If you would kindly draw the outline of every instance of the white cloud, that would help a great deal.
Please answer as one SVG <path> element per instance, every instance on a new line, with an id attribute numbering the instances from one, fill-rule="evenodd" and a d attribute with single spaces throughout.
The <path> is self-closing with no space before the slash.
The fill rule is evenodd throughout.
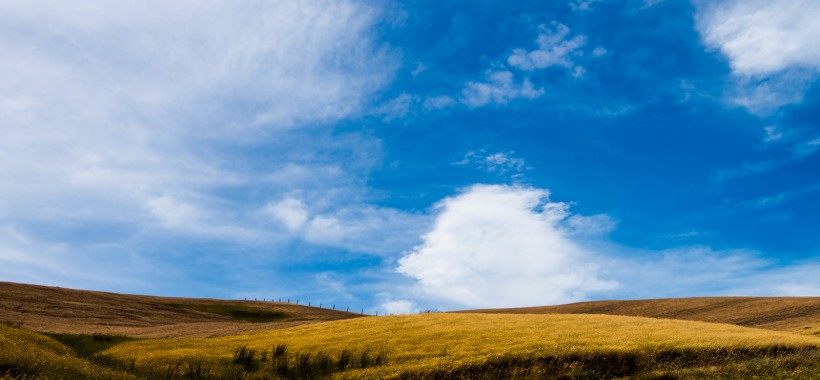
<path id="1" fill-rule="evenodd" d="M 817 295 L 820 288 L 820 280 L 816 275 L 820 263 L 814 262 L 796 263 L 781 265 L 762 259 L 757 252 L 746 250 L 727 250 L 719 251 L 703 246 L 689 246 L 653 252 L 641 252 L 611 245 L 600 248 L 610 250 L 611 256 L 606 264 L 610 275 L 618 279 L 622 287 L 606 295 L 613 298 L 647 298 L 670 297 L 715 296 L 794 296 L 798 295 L 807 296 Z"/>
<path id="2" fill-rule="evenodd" d="M 784 134 L 782 131 L 780 131 L 776 125 L 772 125 L 768 126 L 764 126 L 764 130 L 766 134 L 765 142 L 772 142 L 780 140 L 783 138 Z"/>
<path id="3" fill-rule="evenodd" d="M 44 219 L 67 218 L 130 219 L 140 223 L 140 215 L 162 213 L 162 199 L 175 199 L 179 204 L 201 209 L 213 206 L 206 195 L 215 187 L 251 185 L 248 171 L 236 170 L 216 154 L 225 143 L 252 145 L 271 137 L 271 130 L 333 120 L 357 113 L 368 96 L 389 80 L 392 62 L 371 40 L 368 30 L 377 17 L 373 9 L 345 0 L 302 3 L 288 2 L 242 5 L 229 2 L 146 2 L 114 3 L 89 1 L 78 4 L 11 1 L 0 3 L 0 86 L 0 117 L 5 121 L 0 127 L 0 176 L 7 179 L 0 184 L 0 198 L 17 200 L 0 204 L 0 214 L 9 218 Z M 173 215 L 162 216 L 167 223 Z"/>
<path id="4" fill-rule="evenodd" d="M 781 72 L 773 73 L 767 76 L 735 77 L 734 81 L 726 91 L 725 98 L 730 103 L 744 107 L 756 115 L 766 116 L 781 106 L 789 104 L 799 104 L 803 99 L 805 92 L 813 81 L 816 74 L 805 70 L 795 69 L 790 69 Z"/>
<path id="5" fill-rule="evenodd" d="M 533 188 L 493 185 L 474 185 L 455 197 L 443 199 L 437 206 L 438 214 L 433 229 L 423 237 L 423 243 L 416 247 L 400 260 L 398 271 L 417 280 L 420 291 L 432 297 L 471 307 L 489 307 L 518 306 L 559 303 L 581 300 L 594 292 L 613 288 L 617 283 L 599 278 L 597 266 L 589 253 L 570 238 L 562 223 L 568 217 L 567 204 L 548 202 L 548 191 Z"/>
<path id="6" fill-rule="evenodd" d="M 605 235 L 615 230 L 617 223 L 613 218 L 605 214 L 599 214 L 587 216 L 574 214 L 568 217 L 565 224 L 574 235 L 585 236 L 600 236 Z"/>
<path id="7" fill-rule="evenodd" d="M 503 153 L 499 153 L 491 154 L 485 158 L 487 165 L 487 169 L 490 171 L 503 170 L 508 168 L 512 170 L 520 171 L 524 169 L 525 164 L 524 160 L 520 158 L 512 157 L 508 154 Z"/>
<path id="8" fill-rule="evenodd" d="M 570 75 L 576 78 L 582 78 L 587 70 L 574 62 L 574 58 L 583 54 L 580 49 L 586 44 L 586 36 L 581 35 L 571 36 L 569 28 L 565 25 L 554 21 L 550 26 L 539 25 L 540 32 L 536 40 L 538 48 L 530 51 L 519 48 L 514 49 L 511 55 L 506 59 L 506 63 L 496 63 L 496 68 L 489 70 L 485 73 L 485 79 L 480 81 L 467 81 L 461 91 L 459 102 L 471 108 L 481 107 L 492 104 L 504 105 L 515 99 L 536 99 L 544 94 L 544 88 L 536 88 L 527 75 L 536 70 L 540 70 L 551 67 L 561 67 L 566 69 Z M 441 109 L 450 105 L 448 96 L 429 99 L 425 102 L 426 109 Z M 527 73 L 521 80 L 516 80 L 513 69 Z"/>
<path id="9" fill-rule="evenodd" d="M 816 21 L 820 16 L 820 4 L 811 0 L 784 0 L 780 1 L 764 0 L 729 0 L 718 2 L 698 1 L 697 27 L 706 44 L 720 51 L 728 57 L 733 74 L 739 78 L 730 100 L 757 113 L 766 113 L 784 104 L 799 103 L 806 86 L 815 78 L 820 65 L 820 41 L 816 37 L 820 32 L 820 25 Z"/>
<path id="10" fill-rule="evenodd" d="M 429 216 L 410 213 L 395 209 L 351 202 L 341 207 L 335 206 L 341 202 L 325 199 L 318 199 L 309 204 L 300 198 L 290 195 L 278 201 L 270 203 L 262 209 L 262 213 L 286 228 L 291 238 L 297 238 L 315 245 L 335 247 L 354 252 L 385 255 L 394 254 L 406 250 L 418 243 L 418 238 L 429 224 Z"/>
<path id="11" fill-rule="evenodd" d="M 467 82 L 461 92 L 461 102 L 471 108 L 479 107 L 491 104 L 506 104 L 510 101 L 519 98 L 533 99 L 543 95 L 544 89 L 536 89 L 528 79 L 523 79 L 520 83 L 516 83 L 513 77 L 513 72 L 506 71 L 492 71 L 487 73 L 485 81 L 475 82 Z"/>
<path id="12" fill-rule="evenodd" d="M 390 208 L 385 208 L 366 205 L 352 205 L 343 208 L 324 213 L 317 214 L 310 219 L 305 228 L 303 239 L 310 243 L 337 247 L 356 252 L 383 254 L 395 254 L 411 247 L 418 242 L 418 237 L 427 227 L 427 217 L 423 215 L 417 215 Z"/>
<path id="13" fill-rule="evenodd" d="M 592 5 L 601 0 L 574 0 L 569 3 L 570 7 L 573 11 L 587 11 L 592 9 Z"/>
<path id="14" fill-rule="evenodd" d="M 308 221 L 308 212 L 304 203 L 299 199 L 289 196 L 277 202 L 266 206 L 265 209 L 273 218 L 281 223 L 291 232 L 295 232 L 302 228 L 302 226 Z"/>
<path id="15" fill-rule="evenodd" d="M 507 63 L 511 66 L 524 71 L 530 71 L 538 69 L 543 69 L 552 66 L 558 66 L 576 70 L 582 67 L 575 65 L 572 58 L 586 42 L 586 37 L 582 35 L 577 35 L 573 37 L 569 38 L 570 30 L 566 25 L 556 22 L 552 22 L 551 28 L 543 24 L 538 28 L 542 31 L 537 38 L 538 49 L 530 51 L 518 48 L 513 50 L 513 54 L 507 58 Z"/>
<path id="16" fill-rule="evenodd" d="M 742 75 L 754 75 L 769 74 L 794 66 L 802 66 L 820 69 L 820 41 L 816 38 L 820 33 L 820 25 L 816 22 L 820 15 L 820 4 L 811 0 L 731 0 L 722 2 L 702 4 L 698 13 L 698 26 L 706 43 L 720 50 L 729 57 L 733 72 Z"/>
<path id="17" fill-rule="evenodd" d="M 382 303 L 380 307 L 388 314 L 394 314 L 392 315 L 403 314 L 409 314 L 414 312 L 416 306 L 414 302 L 407 300 L 396 300 L 394 301 L 389 301 Z"/>
<path id="18" fill-rule="evenodd" d="M 820 279 L 816 275 L 820 262 L 784 263 L 762 259 L 758 252 L 747 250 L 715 250 L 706 246 L 685 246 L 662 250 L 638 250 L 608 241 L 606 235 L 615 228 L 615 220 L 604 214 L 585 216 L 571 213 L 569 204 L 548 201 L 549 191 L 530 187 L 494 185 L 474 185 L 455 196 L 444 199 L 436 205 L 437 215 L 431 230 L 422 237 L 423 242 L 399 259 L 397 271 L 414 280 L 399 299 L 413 299 L 419 307 L 456 308 L 475 308 L 549 305 L 593 299 L 606 299 L 744 295 L 772 296 L 817 295 Z"/>
<path id="19" fill-rule="evenodd" d="M 607 54 L 608 52 L 609 51 L 605 48 L 601 46 L 598 46 L 593 49 L 592 54 L 595 57 L 601 57 Z"/>
<path id="20" fill-rule="evenodd" d="M 416 101 L 415 97 L 407 93 L 403 93 L 375 108 L 373 113 L 377 115 L 383 115 L 383 119 L 386 121 L 390 121 L 399 118 L 405 117 L 411 109 L 411 107 Z"/>
<path id="21" fill-rule="evenodd" d="M 140 244 L 151 241 L 171 245 L 192 237 L 215 239 L 244 246 L 273 238 L 263 223 L 259 224 L 258 210 L 267 199 L 278 199 L 296 189 L 329 193 L 313 197 L 340 200 L 341 194 L 362 193 L 360 177 L 378 156 L 377 142 L 353 133 L 326 134 L 320 125 L 361 114 L 373 95 L 390 81 L 398 60 L 387 48 L 376 43 L 373 27 L 381 15 L 369 4 L 346 0 L 239 4 L 234 2 L 148 1 L 58 3 L 15 0 L 0 2 L 0 125 L 0 199 L 15 201 L 0 202 L 0 224 L 14 224 L 39 246 L 62 245 L 69 256 L 86 247 L 75 240 L 107 240 L 100 231 L 115 230 L 123 246 L 110 247 L 109 256 L 126 262 L 126 252 L 141 254 Z M 298 225 L 298 214 L 276 228 L 287 230 Z M 37 249 L 18 251 L 41 256 Z M 93 277 L 79 271 L 74 276 Z"/>
<path id="22" fill-rule="evenodd" d="M 564 68 L 567 73 L 576 78 L 581 78 L 586 74 L 586 70 L 574 61 L 584 55 L 582 48 L 586 43 L 586 35 L 571 35 L 570 30 L 567 26 L 558 22 L 553 22 L 549 25 L 539 25 L 539 33 L 536 39 L 537 48 L 532 50 L 520 48 L 513 49 L 512 54 L 504 59 L 495 60 L 485 72 L 481 80 L 469 80 L 464 83 L 458 95 L 445 94 L 417 98 L 422 100 L 418 103 L 422 110 L 431 111 L 446 109 L 458 105 L 474 108 L 490 105 L 504 105 L 516 99 L 534 99 L 544 95 L 544 89 L 534 85 L 531 78 L 535 71 L 553 67 Z M 582 0 L 570 4 L 576 10 L 587 10 L 595 0 Z M 592 57 L 599 57 L 606 54 L 606 48 L 599 46 L 592 51 Z M 405 111 L 392 113 L 403 117 L 414 103 L 403 107 L 394 107 Z M 426 66 L 420 65 L 411 73 L 414 77 L 420 73 L 419 68 L 426 70 Z M 385 107 L 392 105 L 388 102 Z"/>
<path id="23" fill-rule="evenodd" d="M 516 156 L 514 151 L 506 152 L 498 152 L 489 154 L 483 150 L 478 152 L 471 151 L 465 154 L 464 159 L 453 164 L 455 165 L 466 165 L 471 164 L 490 173 L 495 173 L 503 175 L 511 172 L 517 174 L 521 173 L 528 168 L 524 159 Z"/>
<path id="24" fill-rule="evenodd" d="M 456 104 L 456 100 L 449 96 L 445 95 L 438 96 L 434 96 L 425 98 L 423 105 L 424 110 L 437 110 L 447 108 L 452 106 Z"/>

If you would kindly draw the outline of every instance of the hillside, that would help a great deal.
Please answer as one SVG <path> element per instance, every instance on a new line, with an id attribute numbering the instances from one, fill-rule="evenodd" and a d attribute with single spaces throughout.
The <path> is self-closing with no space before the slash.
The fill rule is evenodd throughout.
<path id="1" fill-rule="evenodd" d="M 287 303 L 161 297 L 119 294 L 4 282 L 0 282 L 0 321 L 37 331 L 67 333 L 101 333 L 123 335 L 135 337 L 208 337 L 240 334 L 249 332 L 283 328 L 319 322 L 362 317 L 358 314 Z"/>
<path id="2" fill-rule="evenodd" d="M 813 379 L 819 368 L 820 338 L 730 325 L 678 320 L 601 315 L 537 315 L 432 313 L 428 314 L 365 318 L 316 324 L 288 329 L 209 339 L 153 339 L 124 342 L 100 352 L 115 363 L 133 363 L 134 372 L 150 378 L 164 376 L 170 368 L 180 379 L 190 375 L 192 369 L 206 368 L 208 377 L 219 379 L 320 378 L 334 374 L 334 378 L 361 379 L 397 379 L 596 378 L 704 378 L 711 374 L 714 378 L 784 378 Z"/>
<path id="3" fill-rule="evenodd" d="M 0 282 L 0 355 L 0 378 L 152 379 L 157 378 L 180 379 L 199 378 L 220 379 L 321 378 L 360 379 L 568 378 L 701 379 L 747 378 L 776 379 L 820 379 L 820 337 L 810 332 L 819 327 L 818 298 L 759 298 L 743 297 L 589 302 L 559 306 L 362 318 L 357 314 L 284 303 L 159 297 L 76 290 Z M 801 331 L 805 336 L 772 330 Z M 769 330 L 725 324 L 765 327 Z"/>
<path id="4" fill-rule="evenodd" d="M 477 313 L 532 314 L 600 314 L 675 319 L 735 324 L 741 326 L 795 332 L 810 335 L 820 335 L 820 297 L 703 297 L 701 298 L 684 298 L 585 302 L 553 306 L 495 309 L 470 310 L 461 312 Z"/>

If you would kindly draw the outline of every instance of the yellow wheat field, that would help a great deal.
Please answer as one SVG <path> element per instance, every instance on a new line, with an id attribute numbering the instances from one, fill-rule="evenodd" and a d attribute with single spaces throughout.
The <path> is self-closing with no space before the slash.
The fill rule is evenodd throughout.
<path id="1" fill-rule="evenodd" d="M 592 357 L 603 354 L 630 354 L 638 358 L 652 358 L 665 353 L 688 353 L 696 357 L 731 360 L 736 353 L 746 353 L 775 348 L 792 349 L 820 347 L 820 338 L 729 325 L 687 321 L 601 315 L 503 315 L 481 314 L 424 314 L 353 319 L 231 337 L 192 339 L 162 339 L 127 342 L 106 350 L 103 354 L 122 362 L 131 362 L 138 368 L 159 368 L 177 363 L 203 363 L 214 376 L 218 375 L 221 368 L 229 367 L 237 349 L 244 346 L 259 353 L 270 351 L 276 345 L 285 344 L 294 352 L 324 352 L 334 357 L 344 350 L 386 350 L 389 355 L 388 363 L 374 367 L 337 372 L 332 376 L 340 378 L 398 378 L 427 373 L 432 370 L 447 371 L 509 361 L 520 363 L 526 358 L 571 357 Z M 266 378 L 263 362 L 259 370 L 243 373 L 244 378 Z"/>
<path id="2" fill-rule="evenodd" d="M 0 324 L 0 378 L 19 379 L 98 379 L 103 380 L 112 379 L 137 379 L 137 377 L 126 373 L 95 365 L 74 355 L 72 349 L 50 338 L 35 332 L 7 327 Z"/>

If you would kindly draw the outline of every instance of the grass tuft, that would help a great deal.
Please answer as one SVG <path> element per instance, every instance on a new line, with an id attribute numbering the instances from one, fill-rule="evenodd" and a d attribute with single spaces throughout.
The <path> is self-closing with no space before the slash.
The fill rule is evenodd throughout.
<path id="1" fill-rule="evenodd" d="M 233 363 L 242 365 L 247 371 L 251 371 L 255 368 L 255 364 L 256 350 L 250 349 L 246 346 L 243 346 L 235 351 L 233 359 Z"/>

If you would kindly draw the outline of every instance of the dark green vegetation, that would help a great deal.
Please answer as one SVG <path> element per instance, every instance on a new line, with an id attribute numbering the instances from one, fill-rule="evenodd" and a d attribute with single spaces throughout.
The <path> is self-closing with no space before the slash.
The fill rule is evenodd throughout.
<path id="1" fill-rule="evenodd" d="M 775 346 L 764 349 L 732 350 L 678 350 L 672 349 L 655 353 L 600 352 L 582 355 L 531 357 L 501 357 L 488 360 L 480 364 L 404 372 L 397 378 L 403 380 L 430 379 L 445 380 L 468 379 L 545 379 L 578 380 L 609 379 L 661 380 L 730 379 L 796 379 L 805 380 L 820 379 L 820 348 L 810 348 L 796 349 Z"/>
<path id="2" fill-rule="evenodd" d="M 286 344 L 278 344 L 273 346 L 270 351 L 266 350 L 259 352 L 246 346 L 242 346 L 235 351 L 232 363 L 241 365 L 246 372 L 258 372 L 274 378 L 291 379 L 308 379 L 329 377 L 335 372 L 373 367 L 387 363 L 388 356 L 386 350 L 374 350 L 368 349 L 357 351 L 346 349 L 335 355 L 321 351 L 313 352 L 309 351 L 291 352 Z"/>
<path id="3" fill-rule="evenodd" d="M 299 320 L 300 318 L 281 311 L 260 308 L 256 307 L 232 304 L 180 303 L 158 303 L 160 305 L 226 316 L 254 323 L 275 322 L 290 321 Z"/>

